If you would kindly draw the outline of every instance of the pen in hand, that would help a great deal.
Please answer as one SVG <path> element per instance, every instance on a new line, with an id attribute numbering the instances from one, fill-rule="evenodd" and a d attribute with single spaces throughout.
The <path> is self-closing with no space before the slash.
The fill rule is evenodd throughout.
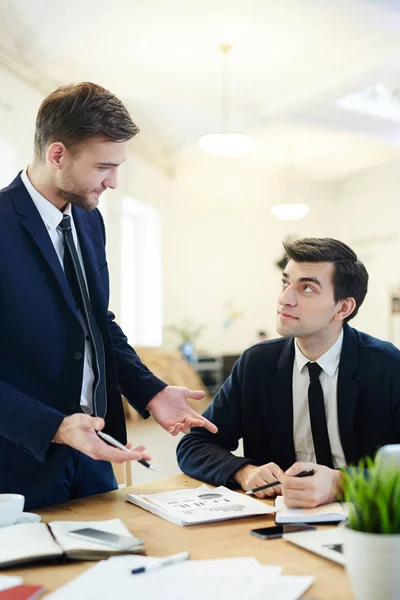
<path id="1" fill-rule="evenodd" d="M 144 566 L 132 569 L 131 572 L 133 574 L 138 574 L 147 572 L 165 566 L 178 563 L 183 561 L 189 558 L 190 556 L 189 552 L 183 552 L 163 558 L 159 560 L 146 566 Z"/>
<path id="2" fill-rule="evenodd" d="M 245 492 L 246 495 L 253 494 L 259 491 L 261 491 L 280 484 L 281 482 L 277 480 L 276 481 L 257 487 L 252 489 Z M 315 471 L 316 470 L 313 469 L 309 470 L 303 471 L 297 474 L 296 477 L 306 477 L 315 475 Z"/>
<path id="3" fill-rule="evenodd" d="M 126 452 L 129 452 L 129 449 L 114 438 L 111 436 L 102 432 L 103 431 L 97 431 L 97 435 L 102 439 L 111 445 L 120 449 Z M 151 470 L 156 471 L 152 465 L 142 458 L 141 460 L 136 461 L 145 467 Z"/>

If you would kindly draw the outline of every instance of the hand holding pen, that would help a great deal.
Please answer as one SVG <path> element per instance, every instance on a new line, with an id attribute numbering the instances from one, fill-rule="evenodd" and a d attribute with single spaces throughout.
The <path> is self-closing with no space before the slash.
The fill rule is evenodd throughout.
<path id="1" fill-rule="evenodd" d="M 126 452 L 130 452 L 130 449 L 122 444 L 117 440 L 111 436 L 102 432 L 103 431 L 97 431 L 97 435 L 102 439 L 111 445 L 120 449 Z M 150 463 L 143 459 L 139 460 L 137 460 L 138 463 L 151 470 L 155 471 L 155 470 Z"/>
<path id="2" fill-rule="evenodd" d="M 257 492 L 262 491 L 281 484 L 281 482 L 277 480 L 274 481 L 261 486 L 259 486 L 245 492 L 246 495 L 253 494 Z M 301 472 L 294 476 L 299 478 L 313 476 L 315 472 L 315 470 L 313 469 L 309 469 Z"/>

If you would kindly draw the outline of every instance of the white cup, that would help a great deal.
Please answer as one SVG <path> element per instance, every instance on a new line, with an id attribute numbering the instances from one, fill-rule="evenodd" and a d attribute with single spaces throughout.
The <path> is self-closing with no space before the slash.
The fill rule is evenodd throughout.
<path id="1" fill-rule="evenodd" d="M 0 494 L 0 527 L 11 525 L 15 524 L 21 515 L 24 509 L 25 497 L 19 494 L 14 494 Z"/>

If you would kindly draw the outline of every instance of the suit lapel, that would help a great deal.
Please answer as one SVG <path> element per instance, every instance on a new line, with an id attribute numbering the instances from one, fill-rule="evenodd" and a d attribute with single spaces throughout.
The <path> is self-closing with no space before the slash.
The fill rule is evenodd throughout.
<path id="1" fill-rule="evenodd" d="M 356 406 L 359 389 L 359 384 L 354 380 L 354 375 L 359 366 L 358 351 L 358 347 L 356 337 L 354 331 L 347 325 L 344 326 L 344 333 L 343 346 L 339 366 L 337 389 L 338 422 L 340 437 L 347 464 L 356 462 L 358 458 L 358 454 L 356 444 L 354 426 L 354 422 Z"/>
<path id="2" fill-rule="evenodd" d="M 75 225 L 81 248 L 92 307 L 96 317 L 97 324 L 105 335 L 107 328 L 107 321 L 106 317 L 107 311 L 104 290 L 99 272 L 99 267 L 92 240 L 91 233 L 87 218 L 87 213 L 83 210 L 72 206 L 72 212 Z"/>
<path id="3" fill-rule="evenodd" d="M 53 276 L 58 284 L 69 307 L 76 317 L 78 316 L 75 302 L 58 257 L 45 225 L 29 194 L 19 176 L 18 176 L 11 186 L 11 196 L 16 212 L 23 217 L 20 222 L 21 227 L 25 229 L 36 245 L 50 269 Z"/>
<path id="4" fill-rule="evenodd" d="M 293 396 L 292 387 L 294 352 L 294 343 L 293 339 L 288 339 L 284 345 L 277 364 L 278 371 L 271 381 L 272 409 L 272 415 L 267 409 L 265 417 L 267 423 L 271 423 L 271 428 L 268 434 L 275 440 L 274 447 L 278 449 L 280 457 L 279 465 L 283 468 L 287 468 L 295 462 L 295 452 L 293 436 Z"/>

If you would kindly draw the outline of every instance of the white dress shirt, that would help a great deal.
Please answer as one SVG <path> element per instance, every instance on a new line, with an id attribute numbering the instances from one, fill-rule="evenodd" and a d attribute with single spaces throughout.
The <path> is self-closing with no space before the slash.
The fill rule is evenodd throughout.
<path id="1" fill-rule="evenodd" d="M 86 287 L 88 287 L 82 254 L 73 218 L 70 204 L 68 204 L 64 212 L 62 212 L 36 190 L 30 181 L 26 169 L 21 174 L 21 178 L 37 209 L 45 225 L 61 265 L 64 270 L 63 260 L 64 254 L 63 233 L 58 227 L 64 215 L 70 216 L 73 237 L 86 284 Z M 92 351 L 86 325 L 81 314 L 81 323 L 85 332 L 85 345 L 83 375 L 80 404 L 83 411 L 89 414 L 93 413 L 93 390 L 94 374 L 92 366 Z"/>
<path id="2" fill-rule="evenodd" d="M 316 458 L 312 435 L 308 403 L 308 389 L 310 381 L 308 369 L 306 364 L 311 361 L 300 351 L 295 339 L 295 356 L 292 381 L 293 389 L 293 429 L 296 460 L 303 462 L 316 462 Z M 346 462 L 339 434 L 337 411 L 337 381 L 340 358 L 343 342 L 343 329 L 337 340 L 330 349 L 315 361 L 321 367 L 320 380 L 323 392 L 327 424 L 333 462 L 336 469 L 346 465 Z"/>

